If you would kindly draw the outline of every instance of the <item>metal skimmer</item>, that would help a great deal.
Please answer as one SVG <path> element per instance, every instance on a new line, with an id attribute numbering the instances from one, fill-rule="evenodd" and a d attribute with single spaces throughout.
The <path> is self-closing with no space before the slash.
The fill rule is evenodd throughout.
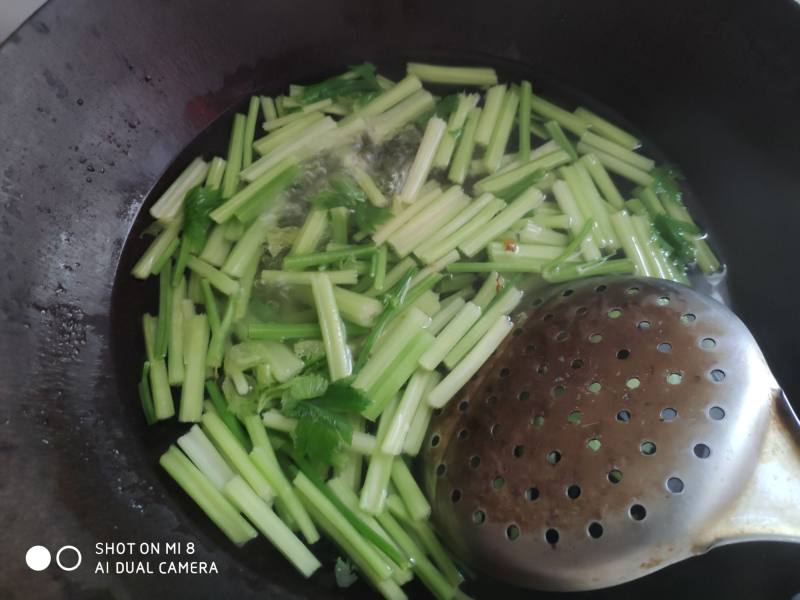
<path id="1" fill-rule="evenodd" d="M 794 415 L 746 326 L 723 305 L 686 287 L 654 279 L 612 278 L 588 280 L 558 288 L 544 301 L 534 297 L 511 335 L 464 389 L 431 423 L 423 456 L 423 476 L 438 528 L 456 553 L 471 567 L 519 585 L 550 590 L 580 590 L 604 587 L 632 580 L 720 544 L 765 539 L 800 541 L 800 431 Z"/>

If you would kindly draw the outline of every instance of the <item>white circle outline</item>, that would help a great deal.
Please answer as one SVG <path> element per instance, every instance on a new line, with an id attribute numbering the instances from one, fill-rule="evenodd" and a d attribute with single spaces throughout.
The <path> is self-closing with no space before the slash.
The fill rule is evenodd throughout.
<path id="1" fill-rule="evenodd" d="M 28 567 L 33 571 L 40 572 L 46 569 L 52 563 L 52 556 L 50 552 L 46 547 L 39 545 L 34 545 L 28 549 L 25 556 L 25 560 Z M 44 558 L 46 555 L 46 562 L 39 568 L 38 560 Z"/>
<path id="2" fill-rule="evenodd" d="M 56 562 L 59 567 L 63 570 L 68 572 L 73 571 L 79 567 L 82 561 L 82 555 L 80 551 L 74 546 L 70 545 L 65 545 L 60 548 L 56 554 Z M 66 567 L 61 563 L 60 558 L 63 551 L 69 549 L 74 550 L 78 557 L 77 563 L 71 567 Z"/>

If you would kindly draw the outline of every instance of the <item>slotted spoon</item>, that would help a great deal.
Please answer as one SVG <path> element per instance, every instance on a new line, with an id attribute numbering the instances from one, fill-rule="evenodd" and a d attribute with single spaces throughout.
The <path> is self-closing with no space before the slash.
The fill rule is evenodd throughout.
<path id="1" fill-rule="evenodd" d="M 521 586 L 562 591 L 601 588 L 634 579 L 719 545 L 750 540 L 800 541 L 800 431 L 795 416 L 746 326 L 725 306 L 689 288 L 661 280 L 614 277 L 593 279 L 556 288 L 545 301 L 535 297 L 506 341 L 461 392 L 432 422 L 423 448 L 423 477 L 437 527 L 455 552 L 471 567 Z"/>

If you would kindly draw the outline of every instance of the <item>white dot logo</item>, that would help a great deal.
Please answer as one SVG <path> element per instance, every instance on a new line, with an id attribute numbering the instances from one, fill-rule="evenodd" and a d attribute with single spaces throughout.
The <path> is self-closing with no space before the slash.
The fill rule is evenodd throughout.
<path id="1" fill-rule="evenodd" d="M 75 546 L 65 545 L 59 549 L 56 555 L 56 562 L 61 569 L 65 571 L 73 571 L 78 568 L 82 560 L 82 556 L 79 550 Z M 62 554 L 65 557 L 62 559 Z"/>
<path id="2" fill-rule="evenodd" d="M 46 547 L 39 545 L 35 545 L 28 549 L 25 556 L 26 562 L 29 568 L 35 571 L 42 571 L 50 565 L 51 561 L 51 556 L 50 552 Z"/>

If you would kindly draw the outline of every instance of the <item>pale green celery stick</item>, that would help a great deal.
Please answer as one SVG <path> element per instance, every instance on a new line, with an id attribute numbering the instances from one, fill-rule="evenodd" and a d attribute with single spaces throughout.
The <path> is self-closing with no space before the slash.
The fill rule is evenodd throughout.
<path id="1" fill-rule="evenodd" d="M 534 184 L 535 187 L 544 193 L 550 193 L 552 189 L 553 184 L 557 179 L 556 175 L 552 172 L 547 172 L 540 181 Z"/>
<path id="2" fill-rule="evenodd" d="M 378 249 L 376 269 L 372 284 L 371 291 L 379 293 L 384 291 L 386 288 L 387 264 L 388 260 L 388 247 L 384 245 Z"/>
<path id="3" fill-rule="evenodd" d="M 373 298 L 339 287 L 334 287 L 333 291 L 335 300 L 341 314 L 350 322 L 366 327 L 370 327 L 374 323 L 376 318 L 384 309 L 383 304 Z"/>
<path id="4" fill-rule="evenodd" d="M 500 292 L 503 288 L 503 278 L 496 272 L 491 272 L 485 279 L 472 301 L 472 303 L 479 307 L 481 309 L 485 309 L 489 304 Z"/>
<path id="5" fill-rule="evenodd" d="M 381 343 L 375 347 L 374 353 L 358 373 L 353 386 L 365 391 L 377 383 L 402 349 L 409 345 L 416 334 L 429 324 L 430 318 L 424 313 L 418 309 L 411 307 L 396 320 L 397 325 L 391 335 L 385 334 L 381 339 Z"/>
<path id="6" fill-rule="evenodd" d="M 500 261 L 520 259 L 538 259 L 548 261 L 554 260 L 560 256 L 564 249 L 563 247 L 545 245 L 541 244 L 515 244 L 514 249 L 507 249 L 503 243 L 499 242 L 492 242 L 488 247 L 488 254 L 491 261 Z M 577 257 L 570 257 L 565 260 L 573 262 L 581 262 Z"/>
<path id="7" fill-rule="evenodd" d="M 431 377 L 431 373 L 419 368 L 412 376 L 407 385 L 399 403 L 385 432 L 380 448 L 383 453 L 391 455 L 397 455 L 401 453 L 406 436 L 412 420 L 421 399 Z M 384 416 L 382 420 L 388 417 Z"/>
<path id="8" fill-rule="evenodd" d="M 279 118 L 287 114 L 286 108 L 284 105 L 284 101 L 286 100 L 286 96 L 280 95 L 275 98 L 276 114 L 278 118 Z"/>
<path id="9" fill-rule="evenodd" d="M 160 458 L 159 463 L 179 485 L 200 507 L 205 513 L 223 532 L 235 545 L 240 546 L 257 536 L 257 532 L 239 513 L 202 473 L 198 470 L 184 454 L 174 446 L 170 447 Z"/>
<path id="10" fill-rule="evenodd" d="M 198 258 L 191 255 L 187 261 L 187 267 L 199 276 L 207 279 L 210 284 L 226 295 L 232 295 L 240 288 L 239 283 L 229 277 L 221 271 Z"/>
<path id="11" fill-rule="evenodd" d="M 582 154 L 594 154 L 598 161 L 607 169 L 633 182 L 643 186 L 649 186 L 653 181 L 653 177 L 648 173 L 631 165 L 628 163 L 583 142 L 577 144 L 577 151 Z"/>
<path id="12" fill-rule="evenodd" d="M 531 117 L 530 122 L 531 133 L 537 137 L 545 141 L 550 141 L 550 136 L 549 134 L 540 122 L 536 121 Z"/>
<path id="13" fill-rule="evenodd" d="M 376 447 L 370 458 L 359 500 L 359 509 L 371 515 L 376 515 L 383 511 L 386 496 L 387 496 L 392 464 L 395 458 L 393 455 L 383 452 L 382 446 L 399 402 L 398 398 L 394 396 L 386 406 L 382 417 L 378 423 L 376 434 Z"/>
<path id="14" fill-rule="evenodd" d="M 604 198 L 609 202 L 614 209 L 619 210 L 624 207 L 624 200 L 616 186 L 603 165 L 593 154 L 586 154 L 579 161 L 586 167 L 595 183 L 602 193 Z"/>
<path id="15" fill-rule="evenodd" d="M 186 338 L 184 342 L 185 369 L 180 401 L 179 422 L 195 422 L 200 420 L 204 395 L 206 356 L 209 339 L 209 327 L 206 315 L 192 315 L 190 320 L 184 322 Z"/>
<path id="16" fill-rule="evenodd" d="M 422 82 L 439 84 L 477 86 L 490 86 L 497 84 L 497 76 L 494 69 L 481 67 L 461 67 L 445 66 L 417 63 L 408 63 L 407 68 L 408 75 L 415 76 Z"/>
<path id="17" fill-rule="evenodd" d="M 530 259 L 514 257 L 502 260 L 486 262 L 458 262 L 453 264 L 448 267 L 448 271 L 452 273 L 484 273 L 497 271 L 508 274 L 515 273 L 540 273 L 548 261 L 541 259 Z"/>
<path id="18" fill-rule="evenodd" d="M 207 367 L 218 368 L 222 365 L 222 361 L 226 342 L 230 333 L 232 327 L 239 298 L 244 292 L 241 290 L 234 295 L 229 297 L 223 317 L 218 331 L 212 334 L 206 358 L 206 363 Z"/>
<path id="19" fill-rule="evenodd" d="M 663 279 L 670 279 L 669 272 L 663 259 L 660 249 L 656 247 L 653 238 L 651 222 L 648 217 L 636 215 L 631 217 L 632 225 L 639 243 L 645 254 L 649 269 L 655 277 Z"/>
<path id="20" fill-rule="evenodd" d="M 431 371 L 437 368 L 451 349 L 453 349 L 479 319 L 482 311 L 473 301 L 465 304 L 459 312 L 448 324 L 437 337 L 433 344 L 420 359 L 419 364 L 424 368 Z"/>
<path id="21" fill-rule="evenodd" d="M 441 189 L 436 183 L 429 182 L 423 188 L 419 197 L 412 205 L 403 208 L 390 219 L 378 227 L 372 237 L 375 244 L 380 245 L 384 243 L 390 236 L 404 225 L 412 218 L 436 200 L 441 194 Z M 424 190 L 428 187 L 427 191 Z"/>
<path id="22" fill-rule="evenodd" d="M 321 242 L 324 234 L 328 226 L 328 213 L 327 209 L 311 209 L 308 214 L 304 223 L 297 235 L 289 254 L 290 256 L 306 254 L 314 252 Z"/>
<path id="23" fill-rule="evenodd" d="M 150 365 L 149 376 L 155 415 L 156 420 L 163 420 L 171 417 L 175 414 L 173 397 L 170 389 L 166 362 L 164 359 L 150 360 Z"/>
<path id="24" fill-rule="evenodd" d="M 531 148 L 531 117 L 531 101 L 532 87 L 530 81 L 522 81 L 520 85 L 520 98 L 518 116 L 518 138 L 519 156 L 520 160 L 525 161 L 530 160 Z"/>
<path id="25" fill-rule="evenodd" d="M 643 171 L 651 171 L 655 166 L 655 161 L 641 155 L 622 146 L 595 134 L 590 131 L 586 131 L 580 138 L 581 142 L 589 146 L 593 147 L 622 161 L 634 167 Z"/>
<path id="26" fill-rule="evenodd" d="M 581 161 L 573 165 L 577 178 L 579 184 L 587 201 L 591 216 L 595 221 L 603 240 L 603 247 L 615 250 L 619 247 L 619 243 L 609 219 L 609 213 L 586 167 Z"/>
<path id="27" fill-rule="evenodd" d="M 431 418 L 432 413 L 432 409 L 427 401 L 427 396 L 434 387 L 441 381 L 442 377 L 438 372 L 433 371 L 423 394 L 423 397 L 416 411 L 412 420 L 404 443 L 403 452 L 410 456 L 416 456 L 419 452 Z"/>
<path id="28" fill-rule="evenodd" d="M 225 485 L 225 494 L 232 503 L 247 516 L 247 517 L 276 548 L 306 578 L 310 577 L 321 565 L 319 561 L 262 499 L 258 497 L 242 477 L 236 476 Z"/>
<path id="29" fill-rule="evenodd" d="M 288 142 L 301 133 L 324 119 L 324 114 L 317 112 L 307 114 L 301 112 L 299 118 L 290 124 L 259 139 L 255 141 L 253 145 L 255 150 L 262 156 L 266 155 Z"/>
<path id="30" fill-rule="evenodd" d="M 332 241 L 341 244 L 347 244 L 348 238 L 348 210 L 344 207 L 338 207 L 330 210 L 331 225 Z"/>
<path id="31" fill-rule="evenodd" d="M 549 283 L 561 283 L 587 277 L 605 275 L 632 274 L 635 269 L 634 263 L 630 259 L 624 258 L 622 259 L 605 259 L 579 264 L 573 264 L 560 267 L 558 270 L 546 271 L 543 274 L 543 279 Z"/>
<path id="32" fill-rule="evenodd" d="M 133 276 L 139 279 L 145 279 L 151 275 L 155 266 L 175 243 L 182 226 L 182 212 L 180 216 L 165 226 L 149 246 L 134 266 L 131 272 Z"/>
<path id="33" fill-rule="evenodd" d="M 306 106 L 300 111 L 287 114 L 281 117 L 263 124 L 264 131 L 274 131 L 286 126 L 303 118 L 309 114 L 322 114 L 323 109 L 331 105 L 333 100 L 328 99 Z"/>
<path id="34" fill-rule="evenodd" d="M 265 270 L 261 272 L 261 282 L 266 284 L 289 285 L 310 285 L 314 272 L 273 271 L 269 270 Z M 352 285 L 357 283 L 358 275 L 356 269 L 349 269 L 347 270 L 334 270 L 325 272 L 333 284 L 338 285 Z"/>
<path id="35" fill-rule="evenodd" d="M 220 267 L 224 264 L 232 245 L 230 241 L 225 238 L 225 227 L 220 225 L 215 225 L 212 229 L 207 239 L 203 249 L 199 256 L 200 259 L 216 267 Z"/>
<path id="36" fill-rule="evenodd" d="M 386 207 L 389 203 L 388 201 L 369 174 L 357 165 L 350 165 L 349 170 L 359 186 L 373 205 L 379 207 Z"/>
<path id="37" fill-rule="evenodd" d="M 558 205 L 569 220 L 569 228 L 573 237 L 578 235 L 582 230 L 586 220 L 581 211 L 567 183 L 559 179 L 553 186 L 553 194 Z M 581 252 L 586 260 L 596 260 L 601 257 L 599 249 L 595 243 L 591 238 L 587 238 L 583 243 L 581 247 Z M 534 216 L 534 222 L 541 222 Z"/>
<path id="38" fill-rule="evenodd" d="M 566 183 L 583 218 L 587 220 L 592 219 L 594 223 L 591 234 L 591 238 L 598 248 L 603 249 L 608 243 L 603 232 L 597 222 L 593 213 L 591 203 L 587 191 L 582 184 L 582 181 L 577 171 L 576 164 L 564 166 L 559 169 L 559 175 Z"/>
<path id="39" fill-rule="evenodd" d="M 552 140 L 558 144 L 558 146 L 568 154 L 572 160 L 578 160 L 578 155 L 573 145 L 568 138 L 557 121 L 552 120 L 544 123 L 544 128 L 550 136 Z"/>
<path id="40" fill-rule="evenodd" d="M 611 220 L 626 256 L 633 261 L 636 267 L 636 274 L 645 277 L 651 277 L 655 274 L 651 269 L 647 258 L 632 225 L 631 218 L 627 212 L 623 210 L 612 215 Z"/>
<path id="41" fill-rule="evenodd" d="M 159 275 L 161 271 L 170 260 L 180 245 L 180 241 L 178 239 L 174 239 L 159 258 L 153 265 L 151 271 L 155 275 Z"/>
<path id="42" fill-rule="evenodd" d="M 363 118 L 376 116 L 392 108 L 399 104 L 404 100 L 421 90 L 422 86 L 420 80 L 413 75 L 409 75 L 389 89 L 385 91 L 365 105 L 356 110 L 351 116 L 344 119 L 345 123 L 357 116 Z"/>
<path id="43" fill-rule="evenodd" d="M 344 378 L 350 375 L 352 371 L 352 359 L 346 340 L 346 334 L 344 325 L 341 319 L 334 295 L 334 289 L 328 277 L 323 272 L 312 276 L 311 287 L 318 318 L 320 324 L 328 365 L 330 377 L 332 381 Z"/>
<path id="44" fill-rule="evenodd" d="M 425 251 L 424 256 L 425 261 L 435 261 L 459 246 L 462 243 L 472 238 L 485 228 L 485 227 L 500 211 L 506 207 L 506 203 L 499 199 L 493 197 L 486 206 L 466 224 L 458 230 Z"/>
<path id="45" fill-rule="evenodd" d="M 208 172 L 209 166 L 202 158 L 198 157 L 192 161 L 153 205 L 149 212 L 152 217 L 160 221 L 171 222 L 181 215 L 185 197 L 191 189 L 203 183 Z"/>
<path id="46" fill-rule="evenodd" d="M 424 90 L 419 90 L 382 114 L 374 116 L 368 119 L 368 132 L 374 143 L 380 143 L 393 135 L 406 124 L 432 110 L 436 104 L 432 95 Z M 347 117 L 341 122 L 345 122 L 353 116 Z"/>
<path id="47" fill-rule="evenodd" d="M 293 155 L 299 158 L 306 158 L 312 154 L 322 135 L 336 129 L 336 123 L 331 117 L 324 117 L 323 119 L 307 128 L 287 142 L 282 144 L 275 149 L 264 155 L 247 168 L 241 172 L 241 178 L 247 182 L 251 182 L 257 179 L 267 172 L 284 159 Z"/>
<path id="48" fill-rule="evenodd" d="M 569 240 L 567 235 L 537 224 L 532 219 L 527 222 L 523 228 L 518 231 L 519 240 L 524 243 L 533 243 L 546 244 L 556 246 L 566 246 Z"/>
<path id="49" fill-rule="evenodd" d="M 335 466 L 334 471 L 335 475 L 354 492 L 360 489 L 363 475 L 364 458 L 362 454 L 353 449 L 351 440 L 351 447 L 344 452 L 344 464 Z M 363 433 L 365 420 L 358 415 L 351 415 L 349 419 L 353 433 Z"/>
<path id="50" fill-rule="evenodd" d="M 549 152 L 543 156 L 538 157 L 511 170 L 503 173 L 496 174 L 480 180 L 474 186 L 475 191 L 481 193 L 487 192 L 494 193 L 498 193 L 503 191 L 538 171 L 546 171 L 566 163 L 570 160 L 568 155 L 561 150 L 554 152 Z"/>
<path id="51" fill-rule="evenodd" d="M 458 96 L 458 100 L 456 108 L 451 114 L 447 123 L 447 129 L 440 143 L 434 158 L 433 164 L 435 168 L 444 169 L 449 165 L 456 145 L 457 136 L 462 135 L 465 122 L 470 112 L 476 105 L 480 97 L 478 94 L 468 94 L 460 93 Z"/>
<path id="52" fill-rule="evenodd" d="M 268 229 L 268 224 L 262 219 L 256 219 L 247 229 L 243 235 L 230 252 L 221 270 L 228 275 L 235 278 L 241 278 L 255 257 L 260 257 L 263 253 L 263 245 L 266 240 L 266 236 Z"/>
<path id="53" fill-rule="evenodd" d="M 385 289 L 389 290 L 407 274 L 409 270 L 417 267 L 416 263 L 412 257 L 407 257 L 397 263 L 390 269 L 386 275 L 384 285 Z"/>
<path id="54" fill-rule="evenodd" d="M 266 349 L 267 363 L 270 365 L 272 374 L 280 383 L 284 383 L 302 371 L 305 365 L 301 359 L 297 358 L 293 352 L 283 344 L 275 341 L 264 340 L 259 342 Z"/>
<path id="55" fill-rule="evenodd" d="M 231 465 L 248 483 L 260 498 L 269 502 L 274 496 L 274 491 L 267 481 L 250 459 L 246 451 L 217 414 L 205 413 L 202 417 L 202 424 L 204 431 L 209 437 L 215 446 Z"/>
<path id="56" fill-rule="evenodd" d="M 502 107 L 504 98 L 506 93 L 507 86 L 505 84 L 492 86 L 485 94 L 484 106 L 477 127 L 475 135 L 475 140 L 477 144 L 486 147 L 489 143 Z"/>
<path id="57" fill-rule="evenodd" d="M 242 168 L 242 164 L 246 119 L 245 115 L 238 113 L 234 115 L 231 135 L 229 142 L 226 169 L 223 178 L 221 190 L 223 199 L 231 198 L 236 192 L 239 186 L 239 179 Z"/>
<path id="58" fill-rule="evenodd" d="M 439 310 L 440 306 L 438 299 L 438 295 L 429 289 L 410 305 L 425 313 L 426 315 L 431 316 Z M 412 278 L 412 286 L 416 283 Z"/>
<path id="59" fill-rule="evenodd" d="M 256 255 L 251 258 L 251 262 L 247 266 L 240 280 L 240 291 L 235 297 L 235 303 L 234 307 L 233 320 L 237 321 L 241 319 L 245 316 L 251 296 L 254 281 L 260 265 L 261 257 Z"/>
<path id="60" fill-rule="evenodd" d="M 372 245 L 352 246 L 346 245 L 339 247 L 334 244 L 328 244 L 326 251 L 306 253 L 299 255 L 291 255 L 284 258 L 283 263 L 283 269 L 289 271 L 302 270 L 340 262 L 346 259 L 367 258 L 371 259 L 372 255 L 376 254 L 376 248 Z M 356 265 L 362 264 L 361 261 L 356 261 Z"/>
<path id="61" fill-rule="evenodd" d="M 244 233 L 245 229 L 245 225 L 241 222 L 237 220 L 230 220 L 225 223 L 225 239 L 232 242 L 238 241 Z"/>
<path id="62" fill-rule="evenodd" d="M 438 335 L 453 318 L 459 312 L 466 302 L 465 299 L 457 294 L 453 294 L 440 304 L 440 310 L 435 313 L 432 317 L 430 325 L 427 330 L 433 335 Z"/>
<path id="63" fill-rule="evenodd" d="M 205 186 L 214 189 L 219 189 L 221 185 L 224 174 L 227 161 L 220 157 L 214 157 L 211 161 L 206 177 Z"/>
<path id="64" fill-rule="evenodd" d="M 398 256 L 405 257 L 417 246 L 428 239 L 435 232 L 462 211 L 466 209 L 470 201 L 459 186 L 453 186 L 425 209 L 412 218 L 389 238 L 388 242 L 393 248 Z"/>
<path id="65" fill-rule="evenodd" d="M 168 360 L 168 379 L 170 385 L 178 385 L 182 384 L 184 376 L 184 328 L 183 309 L 182 305 L 186 294 L 186 279 L 182 276 L 178 284 L 173 290 L 173 297 L 170 314 L 170 333 L 167 356 Z"/>
<path id="66" fill-rule="evenodd" d="M 694 242 L 696 250 L 696 257 L 698 265 L 705 275 L 721 270 L 721 264 L 713 252 L 705 239 L 699 239 Z M 674 200 L 663 194 L 662 201 L 664 206 L 669 215 L 675 219 L 689 223 L 696 226 L 685 206 L 681 203 Z"/>
<path id="67" fill-rule="evenodd" d="M 187 357 L 189 349 L 188 343 L 191 331 L 190 332 L 189 324 L 191 320 L 195 315 L 194 303 L 190 298 L 185 298 L 181 303 L 181 309 L 183 320 L 183 337 L 184 359 L 184 368 L 187 363 Z"/>
<path id="68" fill-rule="evenodd" d="M 402 189 L 399 195 L 399 200 L 404 203 L 409 204 L 414 202 L 432 167 L 435 154 L 446 130 L 446 122 L 437 117 L 433 117 L 427 121 L 426 128 L 414 159 L 408 173 Z"/>
<path id="69" fill-rule="evenodd" d="M 267 428 L 287 433 L 293 432 L 297 424 L 296 420 L 284 416 L 277 410 L 273 409 L 265 412 L 262 415 L 262 420 Z"/>
<path id="70" fill-rule="evenodd" d="M 544 196 L 537 188 L 530 188 L 517 197 L 514 201 L 498 214 L 483 228 L 472 237 L 459 244 L 459 250 L 468 257 L 474 256 L 496 237 L 508 229 L 514 222 L 522 217 L 544 201 Z"/>
<path id="71" fill-rule="evenodd" d="M 200 284 L 201 276 L 192 271 L 189 271 L 189 277 L 187 285 L 187 291 L 186 295 L 188 299 L 197 304 L 202 304 L 203 300 Z"/>
<path id="72" fill-rule="evenodd" d="M 293 339 L 321 339 L 321 330 L 318 322 L 310 323 L 252 323 L 247 326 L 247 337 L 252 340 L 266 340 L 283 341 Z"/>
<path id="73" fill-rule="evenodd" d="M 523 295 L 522 291 L 513 286 L 507 286 L 483 312 L 480 318 L 451 350 L 445 357 L 444 362 L 447 367 L 452 370 L 470 352 L 478 345 L 492 327 L 497 327 L 497 318 L 509 314 L 515 309 L 521 300 Z"/>
<path id="74" fill-rule="evenodd" d="M 259 109 L 259 96 L 251 96 L 244 128 L 243 141 L 242 168 L 247 168 L 252 163 L 253 145 L 254 138 Z"/>
<path id="75" fill-rule="evenodd" d="M 557 122 L 566 129 L 579 136 L 588 129 L 588 123 L 581 118 L 546 100 L 533 94 L 531 100 L 531 105 L 533 112 L 546 118 Z"/>
<path id="76" fill-rule="evenodd" d="M 177 439 L 177 444 L 201 472 L 219 491 L 223 490 L 224 486 L 235 474 L 198 425 L 193 425 L 187 433 Z"/>
<path id="77" fill-rule="evenodd" d="M 391 479 L 411 518 L 415 520 L 425 520 L 429 518 L 431 511 L 431 507 L 418 485 L 405 462 L 403 459 L 398 459 L 393 462 L 392 468 Z"/>
<path id="78" fill-rule="evenodd" d="M 634 150 L 642 145 L 637 138 L 610 122 L 583 107 L 579 107 L 575 110 L 575 114 L 589 124 L 591 130 L 611 141 L 616 143 L 624 147 L 628 150 Z"/>
<path id="79" fill-rule="evenodd" d="M 519 102 L 519 94 L 512 88 L 505 96 L 500 112 L 489 142 L 486 149 L 483 159 L 489 173 L 494 173 L 500 168 L 501 160 L 505 152 L 512 130 Z"/>
<path id="80" fill-rule="evenodd" d="M 260 100 L 264 121 L 267 122 L 277 119 L 277 114 L 274 101 L 271 97 L 265 96 L 261 96 Z"/>
<path id="81" fill-rule="evenodd" d="M 666 214 L 666 211 L 662 205 L 657 195 L 649 188 L 638 188 L 636 191 L 638 197 L 647 210 L 651 218 L 655 218 L 658 214 Z"/>
<path id="82" fill-rule="evenodd" d="M 203 295 L 203 304 L 208 319 L 210 330 L 212 335 L 219 331 L 220 327 L 220 322 L 219 309 L 217 303 L 210 285 L 206 279 L 202 279 L 200 284 Z"/>
<path id="83" fill-rule="evenodd" d="M 462 184 L 466 178 L 475 148 L 476 142 L 475 136 L 482 113 L 482 108 L 475 107 L 470 110 L 466 121 L 452 157 L 452 161 L 448 175 L 448 179 L 453 182 L 458 184 Z"/>
<path id="84" fill-rule="evenodd" d="M 252 415 L 246 418 L 249 431 L 258 427 L 264 434 L 262 439 L 266 441 L 266 445 L 255 446 L 250 454 L 250 458 L 268 481 L 278 496 L 285 504 L 287 511 L 295 521 L 307 542 L 312 544 L 319 540 L 319 534 L 312 521 L 296 494 L 291 484 L 284 474 L 275 456 L 274 451 L 265 432 L 263 423 L 257 415 Z"/>
<path id="85" fill-rule="evenodd" d="M 297 165 L 297 160 L 292 156 L 288 156 L 280 161 L 272 168 L 263 173 L 259 178 L 255 179 L 232 197 L 210 213 L 210 217 L 217 223 L 223 223 L 227 221 L 241 208 L 254 199 L 269 191 L 270 184 L 277 178 L 289 169 Z"/>

